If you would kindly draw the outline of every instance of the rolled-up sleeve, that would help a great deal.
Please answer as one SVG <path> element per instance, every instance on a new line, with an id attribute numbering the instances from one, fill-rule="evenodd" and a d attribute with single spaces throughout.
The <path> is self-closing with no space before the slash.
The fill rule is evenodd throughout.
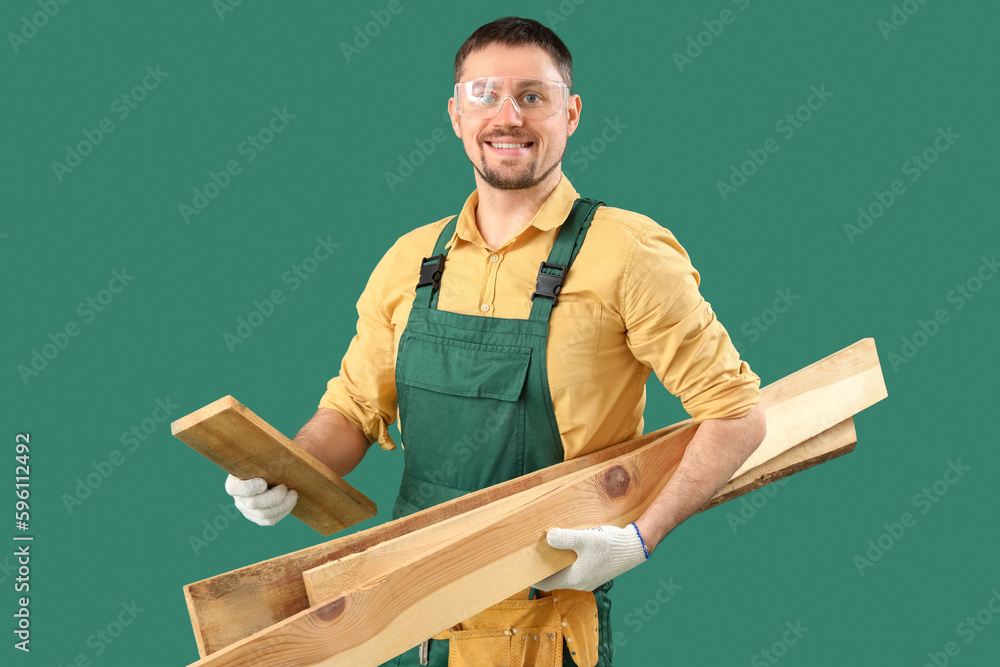
<path id="1" fill-rule="evenodd" d="M 370 442 L 377 442 L 381 448 L 388 450 L 395 449 L 396 445 L 388 432 L 388 427 L 396 420 L 397 398 L 394 374 L 395 358 L 395 335 L 385 297 L 390 276 L 393 249 L 390 249 L 375 268 L 357 304 L 358 319 L 357 330 L 341 363 L 339 375 L 328 380 L 326 391 L 320 400 L 319 407 L 337 410 L 362 431 Z"/>
<path id="2" fill-rule="evenodd" d="M 680 398 L 686 412 L 695 420 L 737 418 L 746 415 L 759 400 L 760 379 L 740 357 L 729 335 L 699 291 L 700 276 L 691 264 L 688 254 L 669 230 L 657 225 L 648 229 L 635 242 L 623 275 L 621 300 L 623 317 L 627 330 L 627 342 L 635 357 L 653 370 L 666 389 Z"/>

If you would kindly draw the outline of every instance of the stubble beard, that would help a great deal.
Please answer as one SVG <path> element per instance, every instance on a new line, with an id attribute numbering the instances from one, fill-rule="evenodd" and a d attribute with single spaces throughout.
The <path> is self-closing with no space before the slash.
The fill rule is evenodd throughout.
<path id="1" fill-rule="evenodd" d="M 561 162 L 567 146 L 564 146 L 562 153 L 544 173 L 537 177 L 535 175 L 538 168 L 538 160 L 533 161 L 525 167 L 521 173 L 511 176 L 505 176 L 498 170 L 488 167 L 484 148 L 481 149 L 481 167 L 476 165 L 474 161 L 470 160 L 477 172 L 488 185 L 499 190 L 510 190 L 529 189 L 544 181 Z"/>

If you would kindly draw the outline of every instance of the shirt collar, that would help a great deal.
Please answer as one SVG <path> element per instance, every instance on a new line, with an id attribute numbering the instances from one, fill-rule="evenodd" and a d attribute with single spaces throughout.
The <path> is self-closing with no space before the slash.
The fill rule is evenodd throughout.
<path id="1" fill-rule="evenodd" d="M 534 226 L 542 231 L 548 231 L 561 225 L 567 218 L 575 201 L 580 196 L 563 172 L 558 183 L 531 220 L 525 227 Z M 467 199 L 459 215 L 455 231 L 445 247 L 449 249 L 459 237 L 466 241 L 485 246 L 476 224 L 475 212 L 479 202 L 478 189 L 473 191 Z"/>

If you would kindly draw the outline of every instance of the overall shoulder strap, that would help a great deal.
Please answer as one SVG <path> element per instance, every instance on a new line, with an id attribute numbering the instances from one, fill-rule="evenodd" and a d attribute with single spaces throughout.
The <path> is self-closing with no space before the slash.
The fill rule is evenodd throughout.
<path id="1" fill-rule="evenodd" d="M 454 233 L 457 223 L 458 216 L 456 215 L 445 225 L 439 234 L 432 254 L 421 261 L 420 274 L 416 288 L 416 292 L 412 308 L 423 308 L 436 307 L 439 286 L 444 267 L 445 258 L 448 252 L 445 246 Z"/>
<path id="2" fill-rule="evenodd" d="M 566 276 L 582 245 L 596 210 L 603 202 L 587 198 L 579 198 L 575 202 L 566 220 L 560 228 L 547 260 L 542 262 L 536 280 L 536 290 L 531 296 L 533 302 L 529 320 L 548 321 L 552 308 L 558 304 L 558 295 Z"/>

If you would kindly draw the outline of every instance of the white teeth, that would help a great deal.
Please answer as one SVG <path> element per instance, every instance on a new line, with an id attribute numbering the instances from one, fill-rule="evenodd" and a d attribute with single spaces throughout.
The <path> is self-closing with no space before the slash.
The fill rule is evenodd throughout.
<path id="1" fill-rule="evenodd" d="M 497 148 L 525 148 L 529 144 L 521 144 L 499 143 L 493 143 L 492 145 Z"/>

